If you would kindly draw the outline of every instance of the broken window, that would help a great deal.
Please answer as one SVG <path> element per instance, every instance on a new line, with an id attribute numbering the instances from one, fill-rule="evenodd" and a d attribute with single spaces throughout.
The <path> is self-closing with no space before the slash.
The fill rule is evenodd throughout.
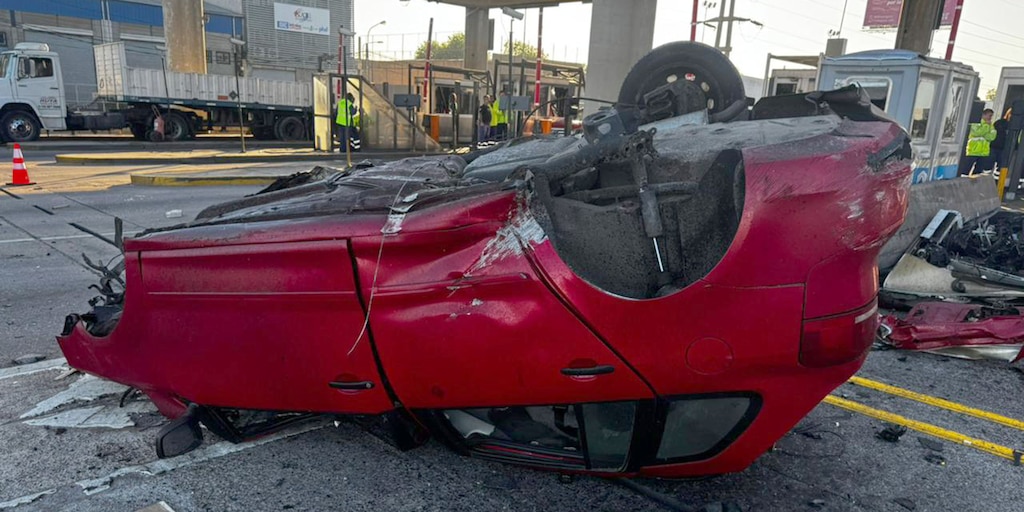
<path id="1" fill-rule="evenodd" d="M 665 427 L 657 453 L 657 459 L 664 461 L 673 461 L 702 459 L 712 455 L 737 436 L 756 415 L 753 398 L 748 396 L 726 397 L 683 399 L 673 401 L 669 405 L 665 421 Z"/>
<path id="2" fill-rule="evenodd" d="M 531 461 L 557 467 L 617 471 L 625 467 L 633 434 L 637 406 L 634 401 L 595 404 L 484 408 L 443 411 L 444 416 L 469 448 L 483 455 Z"/>
<path id="3" fill-rule="evenodd" d="M 854 84 L 859 85 L 867 94 L 872 104 L 884 111 L 887 107 L 892 88 L 892 81 L 888 77 L 872 76 L 855 76 L 836 80 L 835 85 L 836 89 Z"/>

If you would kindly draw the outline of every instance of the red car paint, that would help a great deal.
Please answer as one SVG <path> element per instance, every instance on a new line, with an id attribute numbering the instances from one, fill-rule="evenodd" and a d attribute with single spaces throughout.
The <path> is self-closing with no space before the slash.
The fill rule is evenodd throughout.
<path id="1" fill-rule="evenodd" d="M 741 393 L 760 397 L 753 421 L 710 458 L 680 463 L 646 462 L 628 473 L 673 477 L 740 471 L 749 465 L 864 362 L 876 325 L 877 253 L 904 219 L 910 170 L 908 160 L 894 160 L 872 169 L 869 158 L 906 137 L 894 123 L 864 122 L 806 139 L 743 149 L 745 196 L 739 228 L 727 253 L 709 273 L 678 292 L 660 298 L 634 299 L 611 294 L 583 280 L 565 262 L 535 219 L 525 191 L 488 188 L 398 214 L 358 213 L 190 226 L 126 240 L 126 292 L 123 316 L 109 336 L 91 336 L 81 321 L 58 339 L 71 366 L 141 389 L 171 418 L 183 414 L 186 403 L 227 408 L 376 415 L 399 407 L 414 411 L 543 404 L 573 404 Z M 565 369 L 611 367 L 608 373 L 584 376 L 566 375 Z M 343 391 L 329 387 L 328 383 L 368 383 L 365 389 Z"/>
<path id="2" fill-rule="evenodd" d="M 958 347 L 987 347 L 1008 346 L 1014 349 L 1024 343 L 1024 311 L 1014 308 L 989 317 L 981 312 L 993 310 L 976 304 L 963 304 L 943 302 L 925 302 L 914 306 L 903 319 L 889 314 L 882 319 L 882 323 L 892 330 L 886 339 L 896 348 L 908 350 L 936 351 Z M 1011 362 L 1015 362 L 1024 358 L 1023 348 Z"/>

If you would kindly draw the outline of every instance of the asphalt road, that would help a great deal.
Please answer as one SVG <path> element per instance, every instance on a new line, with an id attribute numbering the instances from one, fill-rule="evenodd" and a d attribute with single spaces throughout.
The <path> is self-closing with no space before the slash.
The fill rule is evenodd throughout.
<path id="1" fill-rule="evenodd" d="M 566 483 L 553 474 L 460 457 L 435 442 L 405 453 L 349 422 L 316 421 L 253 444 L 229 445 L 210 435 L 202 448 L 191 455 L 157 463 L 151 442 L 163 419 L 145 401 L 129 400 L 127 414 L 116 407 L 121 390 L 107 390 L 93 400 L 62 405 L 44 413 L 20 417 L 61 393 L 78 393 L 91 383 L 79 375 L 57 380 L 61 366 L 26 375 L 11 365 L 13 357 L 32 352 L 54 358 L 60 355 L 54 339 L 69 312 L 85 312 L 97 275 L 81 263 L 82 252 L 97 260 L 114 256 L 116 249 L 70 225 L 74 223 L 110 236 L 114 215 L 123 218 L 128 232 L 190 220 L 204 206 L 253 192 L 255 187 L 159 188 L 127 185 L 121 170 L 42 167 L 34 177 L 41 185 L 0 196 L 0 455 L 0 511 L 134 511 L 163 500 L 177 511 L 343 510 L 546 511 L 669 510 L 614 482 L 587 477 Z M 939 453 L 917 440 L 928 436 L 911 431 L 894 444 L 874 437 L 885 426 L 880 421 L 822 404 L 792 433 L 743 473 L 698 480 L 641 482 L 655 491 L 694 506 L 730 500 L 746 511 L 1015 511 L 1024 500 L 1024 468 L 968 446 L 938 440 Z M 932 355 L 884 351 L 872 353 L 860 375 L 1024 420 L 1024 375 L 1006 363 L 954 360 Z M 847 384 L 836 393 L 861 403 L 1010 447 L 1024 448 L 1022 431 Z M 71 414 L 93 407 L 130 419 L 133 426 L 76 428 L 35 425 L 54 412 Z M 170 210 L 182 210 L 181 218 L 166 218 Z"/>

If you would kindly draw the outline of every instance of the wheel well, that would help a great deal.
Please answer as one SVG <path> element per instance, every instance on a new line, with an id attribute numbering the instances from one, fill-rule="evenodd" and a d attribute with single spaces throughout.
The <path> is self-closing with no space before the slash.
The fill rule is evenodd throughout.
<path id="1" fill-rule="evenodd" d="M 9 103 L 0 108 L 0 117 L 1 117 L 12 111 L 22 111 L 27 113 L 31 115 L 36 121 L 36 122 L 40 122 L 38 115 L 35 112 L 30 105 L 22 103 Z"/>

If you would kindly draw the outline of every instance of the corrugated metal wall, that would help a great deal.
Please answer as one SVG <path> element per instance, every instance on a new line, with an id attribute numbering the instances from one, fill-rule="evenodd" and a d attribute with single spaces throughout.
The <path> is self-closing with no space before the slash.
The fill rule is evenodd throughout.
<path id="1" fill-rule="evenodd" d="M 249 65 L 257 75 L 257 67 L 268 70 L 295 70 L 297 80 L 310 81 L 312 72 L 317 70 L 319 55 L 331 55 L 327 69 L 336 69 L 338 46 L 338 27 L 343 26 L 352 29 L 354 17 L 354 0 L 286 0 L 280 3 L 330 10 L 331 35 L 308 34 L 275 29 L 273 0 L 243 0 L 243 14 L 245 18 Z M 357 63 L 353 57 L 356 43 L 346 44 L 349 69 L 354 71 Z"/>

